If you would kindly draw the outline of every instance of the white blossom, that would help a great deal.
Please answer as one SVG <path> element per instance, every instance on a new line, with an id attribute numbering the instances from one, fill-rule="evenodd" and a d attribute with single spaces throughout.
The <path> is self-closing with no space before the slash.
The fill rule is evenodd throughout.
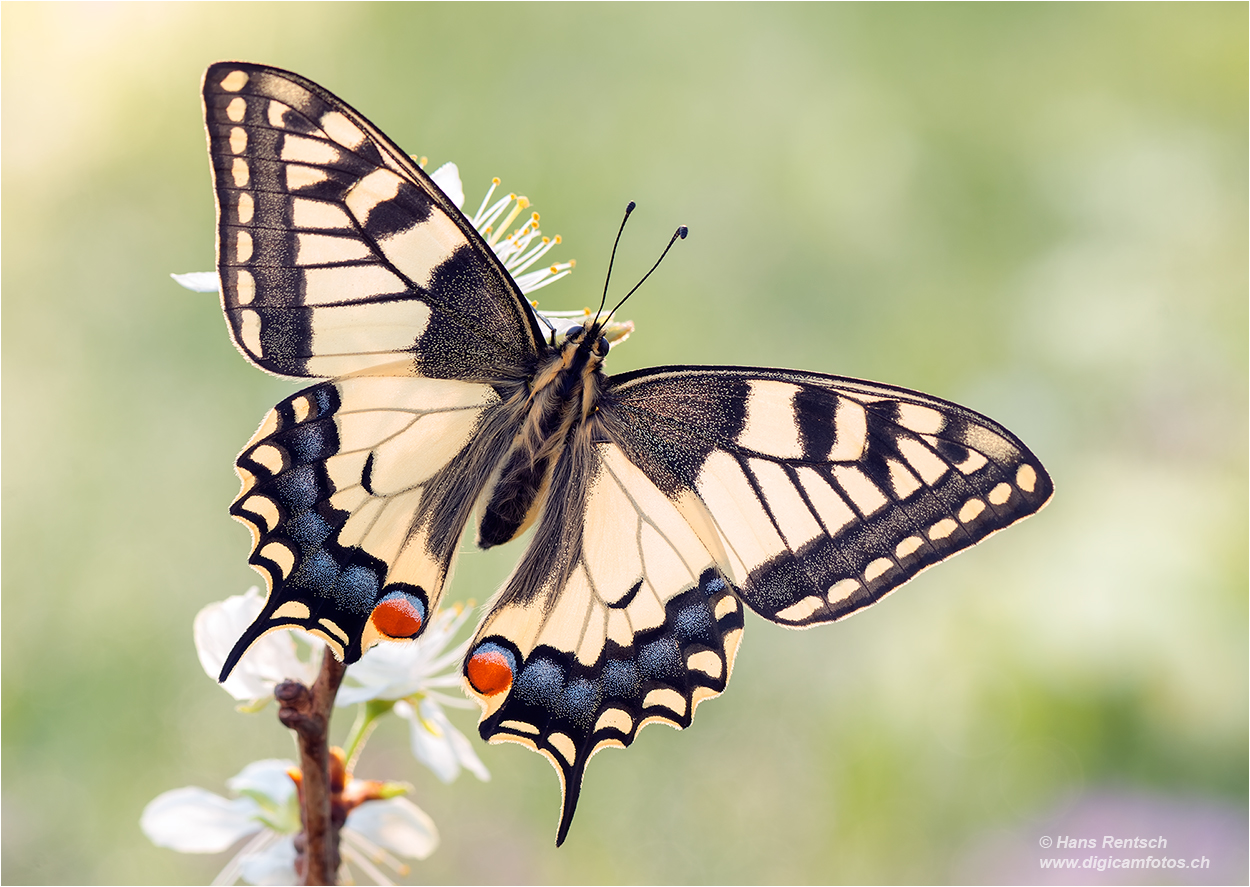
<path id="1" fill-rule="evenodd" d="M 344 706 L 376 700 L 394 702 L 394 712 L 409 722 L 411 748 L 415 757 L 446 783 L 453 781 L 464 767 L 485 782 L 491 778 L 468 739 L 453 726 L 442 707 L 467 708 L 475 707 L 458 692 L 453 696 L 441 691 L 452 687 L 459 691 L 462 685 L 459 666 L 467 650 L 469 639 L 447 649 L 472 611 L 458 604 L 438 612 L 424 634 L 418 640 L 408 643 L 383 643 L 371 648 L 358 662 L 349 667 L 336 700 L 337 705 Z"/>
<path id="2" fill-rule="evenodd" d="M 145 807 L 139 825 L 153 844 L 186 853 L 214 853 L 224 851 L 245 837 L 251 836 L 212 883 L 232 884 L 241 879 L 256 886 L 296 884 L 294 836 L 300 831 L 298 795 L 291 773 L 295 766 L 291 761 L 273 759 L 254 762 L 226 783 L 236 797 L 229 799 L 198 787 L 186 787 L 163 793 Z M 404 797 L 365 800 L 350 811 L 341 833 L 340 854 L 345 864 L 356 865 L 378 884 L 392 883 L 378 867 L 381 863 L 404 875 L 408 868 L 394 856 L 423 860 L 435 850 L 439 841 L 437 829 L 427 814 Z M 343 794 L 349 796 L 357 782 L 351 781 Z"/>
<path id="3" fill-rule="evenodd" d="M 316 680 L 320 659 L 313 652 L 325 646 L 321 640 L 302 632 L 298 633 L 304 649 L 302 654 L 294 632 L 288 631 L 273 631 L 256 640 L 237 664 L 222 686 L 232 696 L 241 702 L 240 709 L 257 710 L 272 698 L 275 686 L 285 680 L 295 680 L 309 686 Z M 196 650 L 202 667 L 213 680 L 217 680 L 223 665 L 233 646 L 261 612 L 264 602 L 257 587 L 252 587 L 245 593 L 205 607 L 196 616 L 193 627 Z"/>

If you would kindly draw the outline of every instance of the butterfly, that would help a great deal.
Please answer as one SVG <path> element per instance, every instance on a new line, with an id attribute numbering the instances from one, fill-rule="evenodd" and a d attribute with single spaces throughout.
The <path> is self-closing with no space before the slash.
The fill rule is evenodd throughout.
<path id="1" fill-rule="evenodd" d="M 279 376 L 322 380 L 279 402 L 235 461 L 243 486 L 230 512 L 252 530 L 251 564 L 268 580 L 266 604 L 223 665 L 223 680 L 252 643 L 270 630 L 295 627 L 319 636 L 348 664 L 378 642 L 418 638 L 443 596 L 462 533 L 476 509 L 477 544 L 491 548 L 533 528 L 532 540 L 480 623 L 462 666 L 465 690 L 482 706 L 481 737 L 519 743 L 546 756 L 560 776 L 563 798 L 557 844 L 568 834 L 588 760 L 603 747 L 627 747 L 651 721 L 688 727 L 698 704 L 726 689 L 748 611 L 795 629 L 839 620 L 873 604 L 920 572 L 1040 509 L 1052 495 L 1052 480 L 1025 444 L 993 420 L 953 403 L 907 389 L 819 373 L 768 368 L 665 366 L 607 376 L 605 318 L 595 315 L 559 334 L 546 329 L 492 248 L 423 169 L 363 116 L 324 88 L 294 73 L 255 64 L 222 61 L 206 70 L 203 95 L 218 214 L 218 267 L 223 307 L 234 343 L 252 364 Z"/>

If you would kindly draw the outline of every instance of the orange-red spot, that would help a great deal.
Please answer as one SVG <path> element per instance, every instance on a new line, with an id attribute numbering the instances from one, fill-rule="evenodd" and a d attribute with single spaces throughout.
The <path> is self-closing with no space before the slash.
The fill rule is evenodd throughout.
<path id="1" fill-rule="evenodd" d="M 398 597 L 383 601 L 374 608 L 371 617 L 374 626 L 382 634 L 392 638 L 412 638 L 419 632 L 422 622 L 421 612 L 408 601 Z"/>
<path id="2" fill-rule="evenodd" d="M 483 695 L 492 696 L 507 690 L 512 683 L 513 675 L 511 667 L 506 657 L 500 651 L 487 649 L 476 653 L 467 661 L 466 672 L 472 687 Z"/>

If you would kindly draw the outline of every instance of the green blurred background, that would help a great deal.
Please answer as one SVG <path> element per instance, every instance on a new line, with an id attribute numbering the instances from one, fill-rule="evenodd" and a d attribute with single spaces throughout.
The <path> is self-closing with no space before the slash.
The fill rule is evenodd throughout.
<path id="1" fill-rule="evenodd" d="M 214 217 L 198 90 L 207 63 L 233 57 L 291 68 L 347 99 L 409 151 L 459 163 L 472 206 L 492 175 L 532 199 L 578 273 L 539 295 L 545 308 L 578 308 L 595 300 L 624 202 L 639 201 L 617 263 L 620 285 L 638 278 L 679 223 L 692 231 L 629 306 L 639 332 L 612 356 L 613 370 L 677 362 L 791 366 L 903 384 L 968 404 L 1017 431 L 1052 471 L 1058 494 L 1044 513 L 916 581 L 879 608 L 839 626 L 793 633 L 751 617 L 730 690 L 683 733 L 649 728 L 631 750 L 595 757 L 568 845 L 553 848 L 559 787 L 547 762 L 522 748 L 475 744 L 495 779 L 442 785 L 412 760 L 400 722 L 382 726 L 357 773 L 410 780 L 444 838 L 413 882 L 846 882 L 1039 881 L 1039 835 L 1165 833 L 1177 855 L 1210 857 L 1208 873 L 1151 872 L 1155 881 L 1246 881 L 1247 727 L 1247 5 L 720 5 L 3 4 L 3 882 L 183 883 L 210 879 L 227 857 L 187 857 L 151 846 L 137 828 L 143 804 L 164 790 L 193 783 L 218 791 L 249 760 L 293 753 L 271 710 L 247 717 L 199 669 L 190 636 L 196 610 L 258 582 L 246 564 L 247 533 L 225 514 L 237 488 L 231 461 L 268 407 L 297 387 L 252 369 L 230 345 L 215 297 L 180 290 L 168 272 L 212 269 Z M 485 600 L 520 551 L 464 554 L 451 596 Z M 1118 882 L 1088 870 L 1077 881 Z"/>

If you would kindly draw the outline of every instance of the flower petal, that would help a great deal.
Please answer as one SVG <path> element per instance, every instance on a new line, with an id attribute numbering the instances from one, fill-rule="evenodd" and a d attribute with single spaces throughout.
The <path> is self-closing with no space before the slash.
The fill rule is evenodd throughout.
<path id="1" fill-rule="evenodd" d="M 246 797 L 230 800 L 198 787 L 188 786 L 163 793 L 148 804 L 141 815 L 140 826 L 145 834 L 155 845 L 186 853 L 213 853 L 225 850 L 240 839 L 261 829 L 261 823 L 254 818 L 259 809 L 256 802 Z"/>
<path id="2" fill-rule="evenodd" d="M 483 781 L 490 780 L 490 774 L 475 753 L 469 740 L 454 727 L 436 700 L 427 697 L 420 702 L 419 711 L 406 701 L 397 702 L 394 712 L 410 722 L 410 745 L 415 758 L 430 769 L 443 783 L 450 783 L 458 777 L 462 766 Z"/>
<path id="3" fill-rule="evenodd" d="M 445 649 L 471 613 L 468 608 L 457 606 L 438 611 L 425 633 L 415 642 L 386 642 L 372 647 L 359 661 L 348 668 L 345 681 L 336 699 L 336 705 L 346 706 L 373 699 L 398 700 L 422 692 L 432 686 L 460 685 L 459 675 L 439 675 L 440 670 L 458 666 L 469 639 L 453 650 Z"/>
<path id="4" fill-rule="evenodd" d="M 391 799 L 367 802 L 356 808 L 348 817 L 345 826 L 385 849 L 407 858 L 424 859 L 433 853 L 439 843 L 438 831 L 432 819 L 422 810 L 406 798 L 398 797 Z"/>
<path id="5" fill-rule="evenodd" d="M 448 162 L 439 167 L 430 176 L 434 182 L 455 205 L 459 209 L 463 209 L 464 201 L 463 188 L 456 163 Z"/>
<path id="6" fill-rule="evenodd" d="M 317 674 L 317 665 L 299 659 L 294 638 L 290 631 L 277 631 L 266 635 L 253 644 L 222 686 L 236 699 L 250 701 L 269 697 L 277 683 L 289 679 L 311 685 Z M 209 676 L 216 681 L 226 658 L 238 639 L 261 611 L 263 600 L 254 586 L 245 593 L 205 607 L 197 614 L 194 624 L 194 638 L 201 665 Z"/>
<path id="7" fill-rule="evenodd" d="M 296 853 L 293 842 L 293 836 L 286 836 L 258 852 L 246 855 L 238 861 L 240 872 L 244 880 L 253 885 L 293 885 L 299 883 L 295 868 Z"/>
<path id="8" fill-rule="evenodd" d="M 355 663 L 349 666 L 345 680 L 336 699 L 336 706 L 347 706 L 373 699 L 400 699 L 417 691 L 418 687 L 410 676 L 416 671 L 421 654 L 421 641 L 407 643 L 395 642 L 380 643 L 370 649 Z"/>
<path id="9" fill-rule="evenodd" d="M 286 804 L 296 792 L 296 786 L 288 772 L 297 766 L 295 762 L 283 759 L 266 759 L 249 763 L 241 772 L 227 781 L 227 786 L 233 791 L 240 794 L 260 794 L 279 805 Z"/>
<path id="10" fill-rule="evenodd" d="M 220 288 L 218 275 L 216 271 L 208 271 L 206 272 L 192 272 L 181 274 L 171 273 L 171 277 L 184 288 L 196 292 L 219 292 Z"/>

